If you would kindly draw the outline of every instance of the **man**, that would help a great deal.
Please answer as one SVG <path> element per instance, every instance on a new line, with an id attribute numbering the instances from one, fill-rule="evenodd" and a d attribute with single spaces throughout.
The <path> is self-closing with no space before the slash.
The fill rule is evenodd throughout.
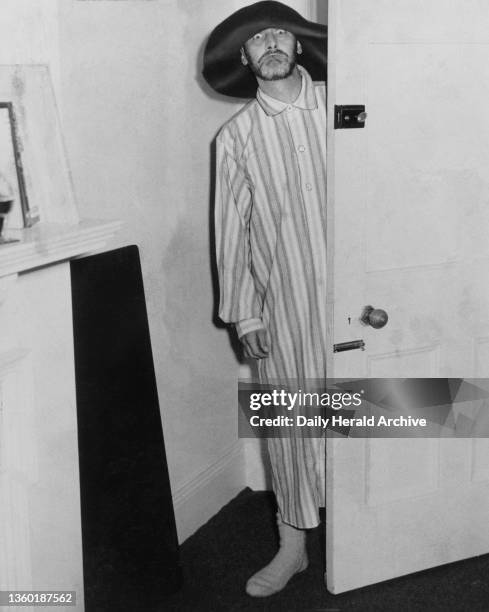
<path id="1" fill-rule="evenodd" d="M 258 360 L 260 382 L 294 381 L 298 385 L 307 385 L 307 380 L 326 378 L 325 324 L 326 234 L 325 220 L 326 182 L 326 27 L 306 20 L 298 13 L 280 2 L 262 1 L 235 12 L 213 31 L 206 46 L 204 57 L 204 77 L 215 90 L 229 96 L 255 98 L 223 127 L 217 139 L 216 240 L 220 288 L 220 316 L 225 322 L 234 323 L 247 355 Z M 280 547 L 275 559 L 247 581 L 247 593 L 253 596 L 264 597 L 281 590 L 293 575 L 305 569 L 308 563 L 305 542 L 305 530 L 319 525 L 318 508 L 324 500 L 324 440 L 303 437 L 297 433 L 291 437 L 269 440 L 273 487 L 277 498 Z"/>

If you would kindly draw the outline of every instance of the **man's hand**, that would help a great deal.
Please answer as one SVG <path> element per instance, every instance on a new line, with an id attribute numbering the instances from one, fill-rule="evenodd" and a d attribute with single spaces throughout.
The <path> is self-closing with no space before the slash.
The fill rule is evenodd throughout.
<path id="1" fill-rule="evenodd" d="M 240 339 L 244 348 L 245 356 L 254 359 L 262 359 L 268 357 L 269 351 L 269 345 L 267 337 L 267 331 L 263 329 L 260 330 L 252 331 L 244 335 Z"/>

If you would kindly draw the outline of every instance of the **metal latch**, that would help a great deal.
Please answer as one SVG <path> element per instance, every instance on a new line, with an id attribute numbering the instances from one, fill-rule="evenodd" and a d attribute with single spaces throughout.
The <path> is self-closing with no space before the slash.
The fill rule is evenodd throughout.
<path id="1" fill-rule="evenodd" d="M 367 115 L 364 105 L 335 105 L 335 112 L 334 129 L 343 129 L 364 128 Z"/>
<path id="2" fill-rule="evenodd" d="M 352 350 L 358 349 L 365 350 L 365 344 L 364 340 L 360 339 L 358 340 L 334 344 L 334 353 L 342 352 Z"/>

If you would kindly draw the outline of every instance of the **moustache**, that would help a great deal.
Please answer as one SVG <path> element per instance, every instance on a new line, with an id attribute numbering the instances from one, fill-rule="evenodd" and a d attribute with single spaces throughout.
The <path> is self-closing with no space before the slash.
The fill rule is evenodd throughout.
<path id="1" fill-rule="evenodd" d="M 282 51 L 278 50 L 276 51 L 270 51 L 265 53 L 259 60 L 260 64 L 268 58 L 267 57 L 280 55 L 288 59 L 289 58 L 288 54 Z"/>

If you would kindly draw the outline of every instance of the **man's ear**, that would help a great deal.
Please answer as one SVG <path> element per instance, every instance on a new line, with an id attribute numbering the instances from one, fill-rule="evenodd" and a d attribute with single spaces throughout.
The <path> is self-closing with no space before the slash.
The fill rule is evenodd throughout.
<path id="1" fill-rule="evenodd" d="M 297 54 L 302 54 L 302 46 L 300 42 L 301 41 L 297 41 Z"/>
<path id="2" fill-rule="evenodd" d="M 248 61 L 245 54 L 244 49 L 242 46 L 240 50 L 241 54 L 241 61 L 244 66 L 248 65 Z"/>

